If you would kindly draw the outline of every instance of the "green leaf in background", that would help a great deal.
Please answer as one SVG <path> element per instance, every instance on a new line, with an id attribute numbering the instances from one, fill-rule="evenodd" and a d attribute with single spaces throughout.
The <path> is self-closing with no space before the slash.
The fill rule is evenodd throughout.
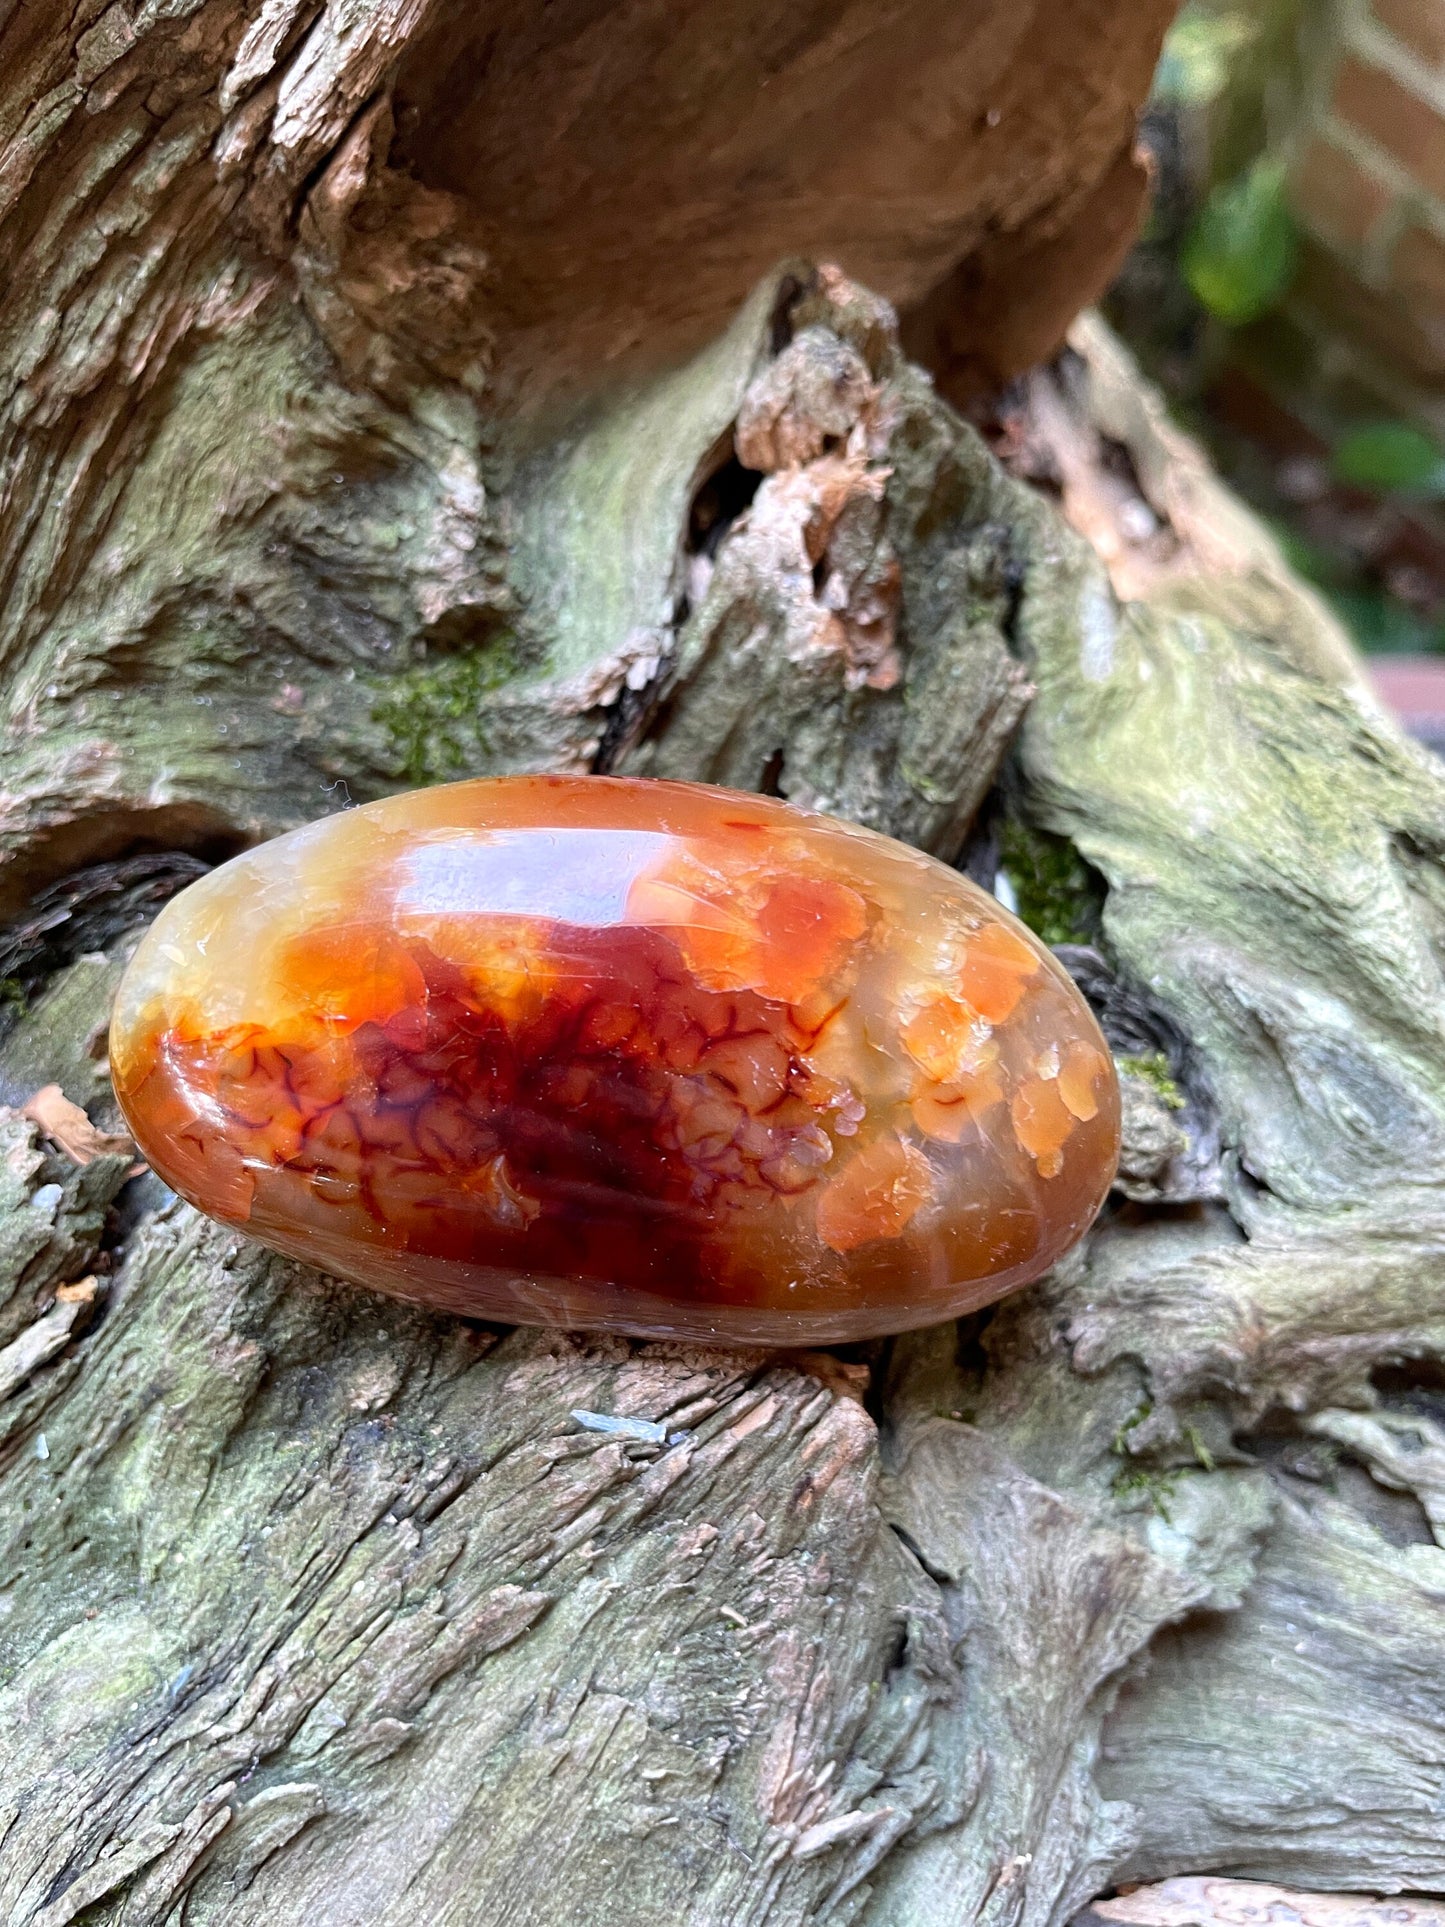
<path id="1" fill-rule="evenodd" d="M 1260 22 L 1242 11 L 1218 10 L 1215 6 L 1196 3 L 1185 5 L 1166 37 L 1153 83 L 1154 98 L 1192 107 L 1207 107 L 1225 93 L 1235 61 L 1250 49 L 1259 36 Z"/>
<path id="2" fill-rule="evenodd" d="M 1298 257 L 1298 234 L 1284 197 L 1284 164 L 1264 159 L 1237 178 L 1214 188 L 1184 242 L 1182 261 L 1183 274 L 1196 296 L 1213 315 L 1229 325 L 1240 325 L 1257 317 L 1278 302 L 1294 276 Z"/>
<path id="3" fill-rule="evenodd" d="M 1438 497 L 1445 495 L 1445 462 L 1436 443 L 1425 432 L 1404 423 L 1386 421 L 1363 426 L 1347 434 L 1334 448 L 1331 467 L 1337 480 L 1374 493 Z"/>

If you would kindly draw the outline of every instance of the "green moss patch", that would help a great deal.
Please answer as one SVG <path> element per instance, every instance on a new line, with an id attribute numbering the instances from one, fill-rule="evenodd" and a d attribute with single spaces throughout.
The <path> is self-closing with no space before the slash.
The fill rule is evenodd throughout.
<path id="1" fill-rule="evenodd" d="M 1149 1085 L 1167 1109 L 1176 1111 L 1184 1109 L 1186 1101 L 1171 1073 L 1167 1059 L 1161 1051 L 1119 1057 L 1116 1061 L 1119 1072 Z"/>
<path id="2" fill-rule="evenodd" d="M 1105 887 L 1102 878 L 1089 866 L 1070 840 L 1035 829 L 1010 817 L 1002 834 L 1001 866 L 1014 890 L 1020 917 L 1046 944 L 1092 943 L 1098 938 Z"/>
<path id="3" fill-rule="evenodd" d="M 372 707 L 372 719 L 386 730 L 401 773 L 413 787 L 451 780 L 475 769 L 488 752 L 485 712 L 486 698 L 519 673 L 514 643 L 509 632 L 504 632 L 482 647 L 420 664 L 390 679 Z"/>

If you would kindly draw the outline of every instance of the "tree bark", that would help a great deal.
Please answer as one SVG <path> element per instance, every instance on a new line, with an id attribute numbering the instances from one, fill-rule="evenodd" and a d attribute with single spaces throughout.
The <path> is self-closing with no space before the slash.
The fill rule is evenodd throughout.
<path id="1" fill-rule="evenodd" d="M 1340 634 L 1091 320 L 999 402 L 983 439 L 945 401 L 1048 348 L 1083 290 L 1073 217 L 1138 186 L 1121 157 L 1161 24 L 1158 9 L 878 8 L 499 8 L 487 25 L 422 0 L 331 6 L 119 3 L 72 18 L 16 7 L 0 41 L 3 653 L 4 1034 L 0 1047 L 0 1917 L 18 1925 L 436 1923 L 1054 1927 L 1116 1882 L 1220 1871 L 1354 1891 L 1437 1890 L 1445 1880 L 1445 1691 L 1438 1665 L 1445 1569 L 1445 984 L 1445 776 L 1376 712 Z M 294 1267 L 198 1217 L 133 1167 L 105 1086 L 105 1008 L 134 936 L 170 890 L 246 841 L 402 784 L 514 768 L 623 770 L 763 787 L 891 832 L 1012 888 L 1094 997 L 1126 1076 L 1128 1136 L 1120 1196 L 1086 1245 L 1038 1286 L 977 1319 L 837 1357 L 720 1353 L 434 1319 Z M 826 244 L 904 305 L 908 360 L 890 302 L 811 257 Z M 966 336 L 937 289 L 989 289 Z"/>

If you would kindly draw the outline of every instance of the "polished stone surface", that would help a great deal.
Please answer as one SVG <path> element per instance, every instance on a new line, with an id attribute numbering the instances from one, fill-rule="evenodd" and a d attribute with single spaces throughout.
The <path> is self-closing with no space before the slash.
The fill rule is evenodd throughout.
<path id="1" fill-rule="evenodd" d="M 430 788 L 332 817 L 247 853 L 181 893 L 148 932 L 122 985 L 110 1033 L 115 1088 L 141 1149 L 166 1181 L 202 1210 L 324 1270 L 449 1310 L 500 1320 L 777 1344 L 836 1342 L 931 1323 L 988 1301 L 1038 1275 L 1085 1231 L 1107 1192 L 1118 1154 L 1118 1089 L 1105 1041 L 1066 973 L 993 899 L 941 864 L 880 836 L 764 798 L 690 786 L 599 778 L 519 777 Z"/>

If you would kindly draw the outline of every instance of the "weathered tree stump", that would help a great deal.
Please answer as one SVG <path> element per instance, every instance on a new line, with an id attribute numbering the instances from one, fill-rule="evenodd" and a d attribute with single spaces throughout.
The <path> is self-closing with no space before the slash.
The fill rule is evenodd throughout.
<path id="1" fill-rule="evenodd" d="M 4 938 L 0 1223 L 0 1919 L 20 1924 L 703 1926 L 1053 1924 L 1117 1882 L 1214 1871 L 1369 1892 L 1445 1884 L 1445 1206 L 1445 773 L 1376 713 L 1332 624 L 1156 406 L 1097 323 L 1000 403 L 989 446 L 940 396 L 1028 366 L 1121 240 L 1138 197 L 1127 141 L 1163 9 L 891 8 L 508 8 L 118 3 L 64 19 L 42 5 L 0 14 L 0 299 Z M 201 1220 L 133 1168 L 104 1084 L 106 1003 L 135 934 L 171 889 L 249 839 L 402 784 L 510 768 L 623 769 L 767 788 L 904 837 L 1013 888 L 1095 999 L 1127 1075 L 1129 1138 L 1117 1205 L 1070 1262 L 988 1316 L 837 1358 L 711 1353 L 433 1319 L 306 1273 Z M 909 361 L 888 303 L 807 256 L 836 253 L 905 305 Z M 663 1440 L 579 1428 L 576 1409 L 665 1423 Z"/>

